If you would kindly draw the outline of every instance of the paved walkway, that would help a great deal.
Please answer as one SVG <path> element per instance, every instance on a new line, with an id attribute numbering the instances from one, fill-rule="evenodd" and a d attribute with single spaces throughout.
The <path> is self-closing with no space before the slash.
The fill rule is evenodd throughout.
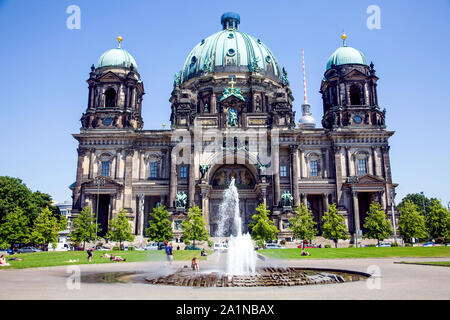
<path id="1" fill-rule="evenodd" d="M 362 281 L 339 284 L 318 285 L 294 287 L 240 288 L 194 288 L 186 287 L 154 286 L 143 283 L 80 283 L 80 289 L 69 289 L 68 284 L 73 284 L 70 280 L 71 273 L 68 267 L 55 267 L 14 270 L 0 270 L 0 282 L 1 286 L 0 299 L 194 299 L 209 300 L 207 299 L 234 300 L 259 299 L 269 300 L 274 299 L 353 299 L 450 299 L 450 268 L 446 267 L 399 264 L 393 263 L 401 261 L 450 261 L 450 258 L 375 258 L 371 259 L 350 259 L 310 260 L 269 261 L 270 264 L 282 266 L 299 266 L 344 269 L 371 273 L 379 271 L 380 276 L 372 279 L 368 282 Z M 154 274 L 161 273 L 167 273 L 190 262 L 176 262 L 170 267 L 161 262 L 141 262 L 139 263 L 126 263 L 83 265 L 79 266 L 82 275 L 104 272 L 128 271 L 147 272 Z M 200 268 L 214 268 L 216 259 L 215 255 L 208 257 L 208 261 L 201 261 Z"/>

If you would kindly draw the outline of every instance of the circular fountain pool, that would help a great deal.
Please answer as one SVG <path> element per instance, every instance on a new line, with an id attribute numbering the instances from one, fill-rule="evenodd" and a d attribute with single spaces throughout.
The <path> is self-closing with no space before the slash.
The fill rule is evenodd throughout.
<path id="1" fill-rule="evenodd" d="M 364 273 L 344 270 L 324 269 L 307 268 L 297 267 L 265 267 L 257 270 L 256 274 L 236 275 L 230 275 L 223 272 L 207 270 L 203 272 L 193 271 L 187 268 L 183 268 L 173 273 L 165 275 L 159 275 L 129 272 L 102 273 L 87 275 L 82 278 L 82 282 L 133 283 L 146 283 L 156 285 L 162 285 L 192 287 L 263 287 L 274 286 L 278 287 L 291 286 L 298 286 L 320 284 L 328 284 L 358 281 L 367 279 L 370 275 Z"/>

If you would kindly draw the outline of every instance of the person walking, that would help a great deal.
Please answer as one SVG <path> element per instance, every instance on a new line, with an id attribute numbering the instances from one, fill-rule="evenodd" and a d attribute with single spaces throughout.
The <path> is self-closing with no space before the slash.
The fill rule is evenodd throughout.
<path id="1" fill-rule="evenodd" d="M 173 248 L 172 243 L 169 243 L 165 250 L 166 250 L 167 260 L 170 263 L 168 264 L 172 264 L 173 258 Z"/>
<path id="2" fill-rule="evenodd" d="M 93 247 L 87 250 L 88 258 L 88 262 L 91 262 L 92 261 L 93 253 Z"/>

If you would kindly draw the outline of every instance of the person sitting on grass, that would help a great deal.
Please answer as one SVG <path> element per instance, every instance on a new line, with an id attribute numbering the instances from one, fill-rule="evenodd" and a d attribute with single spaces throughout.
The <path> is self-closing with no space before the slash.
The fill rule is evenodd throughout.
<path id="1" fill-rule="evenodd" d="M 119 262 L 122 261 L 126 261 L 126 259 L 125 259 L 120 256 L 115 256 L 112 254 L 111 253 L 110 259 L 111 261 L 115 261 Z"/>
<path id="2" fill-rule="evenodd" d="M 23 259 L 16 257 L 8 259 L 10 261 L 23 261 Z"/>
<path id="3" fill-rule="evenodd" d="M 110 258 L 110 255 L 106 253 L 105 253 L 100 257 L 103 258 Z"/>
<path id="4" fill-rule="evenodd" d="M 194 257 L 191 262 L 191 266 L 193 270 L 198 271 L 199 271 L 199 267 L 198 262 L 196 257 Z"/>
<path id="5" fill-rule="evenodd" d="M 205 251 L 203 247 L 201 251 L 201 256 L 207 256 L 206 252 Z"/>
<path id="6" fill-rule="evenodd" d="M 306 251 L 303 249 L 302 248 L 301 256 L 310 256 L 310 253 Z"/>
<path id="7" fill-rule="evenodd" d="M 1 255 L 0 260 L 0 266 L 10 266 L 10 264 L 6 262 L 5 255 Z"/>

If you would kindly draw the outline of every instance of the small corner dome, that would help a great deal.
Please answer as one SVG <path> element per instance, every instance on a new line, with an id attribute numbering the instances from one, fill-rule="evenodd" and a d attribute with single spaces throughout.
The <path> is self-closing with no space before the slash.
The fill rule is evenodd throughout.
<path id="1" fill-rule="evenodd" d="M 131 68 L 131 64 L 137 72 L 138 67 L 136 62 L 132 55 L 125 50 L 119 47 L 109 50 L 102 54 L 98 61 L 97 68 L 115 67 L 124 68 Z"/>
<path id="2" fill-rule="evenodd" d="M 326 70 L 329 70 L 333 65 L 337 66 L 347 64 L 358 64 L 367 66 L 366 58 L 362 52 L 352 47 L 346 46 L 342 46 L 333 53 L 328 60 Z"/>

